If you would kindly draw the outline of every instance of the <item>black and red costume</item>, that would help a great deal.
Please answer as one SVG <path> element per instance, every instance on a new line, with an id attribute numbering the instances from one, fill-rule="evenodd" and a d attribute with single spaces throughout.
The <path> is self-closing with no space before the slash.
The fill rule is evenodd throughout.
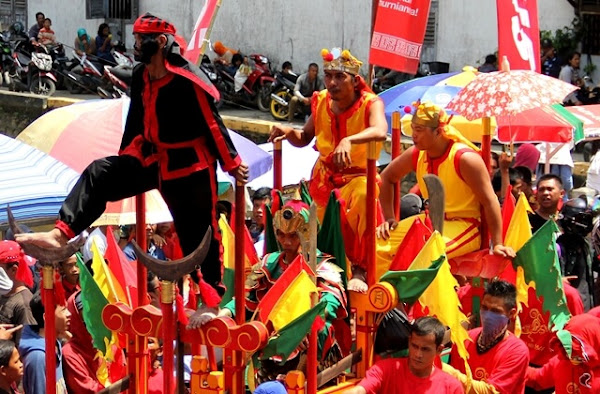
<path id="1" fill-rule="evenodd" d="M 167 34 L 168 39 L 165 65 L 169 73 L 163 78 L 151 80 L 146 66 L 142 63 L 134 69 L 131 90 L 131 102 L 119 155 L 96 160 L 87 167 L 65 201 L 60 211 L 57 227 L 71 238 L 86 229 L 104 210 L 108 201 L 117 201 L 155 188 L 159 189 L 171 212 L 183 253 L 190 254 L 200 243 L 207 227 L 211 226 L 213 237 L 207 257 L 201 267 L 203 279 L 222 295 L 225 290 L 221 283 L 222 266 L 220 252 L 220 235 L 218 229 L 216 212 L 217 190 L 216 163 L 218 159 L 224 172 L 234 170 L 240 165 L 241 160 L 214 104 L 214 99 L 219 94 L 200 69 L 183 58 L 173 34 Z M 142 16 L 135 23 L 149 23 Z"/>

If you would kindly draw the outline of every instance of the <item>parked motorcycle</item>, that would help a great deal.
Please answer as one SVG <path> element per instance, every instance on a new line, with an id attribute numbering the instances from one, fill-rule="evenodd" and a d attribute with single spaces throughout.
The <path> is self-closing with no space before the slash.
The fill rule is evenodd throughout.
<path id="1" fill-rule="evenodd" d="M 45 46 L 40 46 L 36 47 L 34 52 L 29 53 L 24 49 L 24 45 L 17 45 L 12 54 L 13 63 L 9 70 L 7 83 L 10 90 L 17 91 L 28 91 L 34 94 L 38 94 L 46 96 L 50 96 L 54 94 L 56 90 L 57 77 L 52 73 L 52 58 Z"/>
<path id="2" fill-rule="evenodd" d="M 252 71 L 243 85 L 239 92 L 235 92 L 235 85 L 234 76 L 230 74 L 226 67 L 219 63 L 216 64 L 217 78 L 215 85 L 220 92 L 224 102 L 236 105 L 257 107 L 260 111 L 267 112 L 270 110 L 271 92 L 271 85 L 275 80 L 271 71 L 269 59 L 264 56 L 259 54 L 251 54 L 248 57 L 252 65 Z"/>
<path id="3" fill-rule="evenodd" d="M 270 112 L 273 117 L 278 120 L 287 120 L 289 112 L 289 103 L 292 97 L 296 81 L 298 77 L 295 73 L 285 75 L 280 72 L 277 72 L 275 78 L 275 82 L 271 85 L 271 90 Z"/>
<path id="4" fill-rule="evenodd" d="M 213 85 L 215 85 L 218 89 L 219 83 L 220 78 L 217 70 L 215 65 L 211 61 L 209 57 L 205 54 L 204 54 L 201 61 L 199 67 L 206 75 Z M 219 100 L 215 102 L 217 109 L 220 109 L 224 103 L 223 96 L 221 93 Z"/>
<path id="5" fill-rule="evenodd" d="M 66 78 L 65 83 L 70 92 L 75 94 L 87 91 L 98 95 L 103 98 L 118 98 L 122 96 L 124 92 L 123 90 L 117 90 L 111 81 L 109 77 L 105 77 L 105 66 L 97 62 L 93 62 L 87 54 L 79 55 L 74 50 L 73 55 L 76 66 L 71 70 L 65 73 Z M 111 73 L 115 79 L 119 77 L 114 77 L 114 73 Z"/>
<path id="6" fill-rule="evenodd" d="M 12 55 L 13 50 L 12 46 L 10 42 L 10 31 L 5 31 L 0 33 L 0 86 L 2 86 L 4 82 L 8 82 L 4 76 L 5 74 L 8 75 L 8 71 L 13 64 Z"/>

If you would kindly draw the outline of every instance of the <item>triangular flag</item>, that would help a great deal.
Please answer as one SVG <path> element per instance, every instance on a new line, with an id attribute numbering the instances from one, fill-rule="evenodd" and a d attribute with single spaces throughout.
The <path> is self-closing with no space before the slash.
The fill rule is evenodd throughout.
<path id="1" fill-rule="evenodd" d="M 549 327 L 555 331 L 562 330 L 571 316 L 566 302 L 558 257 L 556 241 L 559 230 L 554 220 L 548 220 L 525 244 L 517 253 L 513 265 L 517 271 L 523 273 L 523 282 L 520 286 L 527 286 L 523 289 L 517 289 L 517 301 L 526 304 L 528 291 L 528 287 L 535 287 L 538 298 L 543 299 L 543 312 L 550 311 Z"/>
<path id="2" fill-rule="evenodd" d="M 121 302 L 128 303 L 128 299 L 119 283 L 110 269 L 107 265 L 99 251 L 94 240 L 92 246 L 92 252 L 93 256 L 92 261 L 91 268 L 93 272 L 93 278 L 107 300 L 111 303 Z"/>
<path id="3" fill-rule="evenodd" d="M 512 185 L 508 185 L 505 196 L 504 201 L 501 212 L 502 216 L 502 239 L 504 240 L 506 236 L 510 222 L 514 212 L 516 203 L 515 199 L 512 193 Z"/>
<path id="4" fill-rule="evenodd" d="M 276 330 L 280 329 L 300 315 L 310 309 L 311 305 L 311 301 L 310 294 L 317 291 L 316 287 L 311 277 L 315 275 L 300 254 L 288 267 L 269 290 L 261 300 L 257 308 L 258 320 L 266 324 L 270 320 Z"/>
<path id="5" fill-rule="evenodd" d="M 133 308 L 137 307 L 138 296 L 137 285 L 137 273 L 133 263 L 129 260 L 118 245 L 116 239 L 113 234 L 111 227 L 108 227 L 107 232 L 107 246 L 104 257 L 108 264 L 110 269 L 121 286 L 126 292 L 127 297 L 129 301 L 128 304 Z"/>
<path id="6" fill-rule="evenodd" d="M 271 336 L 266 347 L 262 350 L 261 359 L 266 359 L 277 356 L 282 358 L 282 362 L 285 362 L 292 352 L 297 349 L 302 340 L 310 331 L 313 324 L 318 317 L 323 315 L 327 304 L 325 301 L 321 301 L 312 308 L 299 316 L 283 328 Z"/>
<path id="7" fill-rule="evenodd" d="M 398 250 L 389 268 L 390 271 L 398 271 L 407 270 L 418 254 L 423 248 L 432 233 L 431 229 L 426 226 L 419 218 L 416 218 L 403 239 L 398 248 Z"/>
<path id="8" fill-rule="evenodd" d="M 467 361 L 468 353 L 464 342 L 470 338 L 467 331 L 461 324 L 468 320 L 462 311 L 461 313 L 461 305 L 456 290 L 459 286 L 456 280 L 450 270 L 450 266 L 447 260 L 445 252 L 445 243 L 441 235 L 438 231 L 434 232 L 426 244 L 410 266 L 408 270 L 428 268 L 432 262 L 441 258 L 442 262 L 436 277 L 423 293 L 419 299 L 420 304 L 429 309 L 429 314 L 437 317 L 442 323 L 450 328 L 451 339 L 457 348 L 459 354 L 465 362 L 465 368 L 468 368 Z"/>

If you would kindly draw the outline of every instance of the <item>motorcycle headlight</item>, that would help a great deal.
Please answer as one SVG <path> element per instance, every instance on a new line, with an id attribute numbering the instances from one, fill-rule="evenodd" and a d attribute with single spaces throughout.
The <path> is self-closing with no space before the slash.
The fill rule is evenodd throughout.
<path id="1" fill-rule="evenodd" d="M 260 60 L 263 64 L 267 64 L 268 62 L 268 58 L 264 56 L 260 56 L 259 60 L 260 58 Z"/>

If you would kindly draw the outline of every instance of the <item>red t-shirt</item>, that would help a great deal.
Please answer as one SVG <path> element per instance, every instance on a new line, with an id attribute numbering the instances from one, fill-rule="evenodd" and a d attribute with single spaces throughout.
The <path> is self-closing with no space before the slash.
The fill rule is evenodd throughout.
<path id="1" fill-rule="evenodd" d="M 573 393 L 584 394 L 600 393 L 600 381 L 597 377 L 600 372 L 600 366 L 594 370 L 585 364 L 574 365 L 569 361 L 560 359 L 555 356 L 541 368 L 537 368 L 529 367 L 527 375 L 527 385 L 537 390 L 542 390 L 554 388 L 556 394 L 569 394 Z"/>
<path id="2" fill-rule="evenodd" d="M 365 378 L 359 384 L 370 394 L 374 393 L 389 394 L 414 393 L 425 394 L 430 393 L 434 394 L 443 393 L 453 394 L 464 393 L 463 386 L 457 379 L 435 367 L 430 375 L 424 378 L 420 378 L 412 374 L 409 369 L 407 358 L 390 359 L 380 360 L 367 370 Z"/>
<path id="3" fill-rule="evenodd" d="M 522 332 L 520 338 L 529 347 L 530 363 L 537 366 L 542 366 L 550 360 L 554 354 L 548 347 L 549 342 L 553 334 L 548 326 L 549 316 L 549 312 L 543 313 L 542 304 L 539 298 L 536 298 L 535 289 L 529 287 L 528 294 L 528 307 L 523 306 L 523 310 L 519 315 L 522 327 Z M 565 283 L 564 288 L 568 309 L 573 316 L 584 313 L 584 307 L 579 292 L 571 286 Z"/>
<path id="4" fill-rule="evenodd" d="M 468 363 L 472 372 L 474 380 L 484 381 L 493 386 L 502 394 L 512 394 L 523 393 L 525 388 L 525 378 L 529 360 L 529 352 L 527 346 L 518 338 L 511 334 L 492 348 L 483 354 L 478 354 L 477 349 L 476 340 L 483 329 L 477 328 L 469 331 L 469 335 L 472 341 L 464 341 L 469 355 Z M 451 365 L 465 374 L 464 362 L 460 357 L 456 348 L 454 346 L 451 355 Z"/>

